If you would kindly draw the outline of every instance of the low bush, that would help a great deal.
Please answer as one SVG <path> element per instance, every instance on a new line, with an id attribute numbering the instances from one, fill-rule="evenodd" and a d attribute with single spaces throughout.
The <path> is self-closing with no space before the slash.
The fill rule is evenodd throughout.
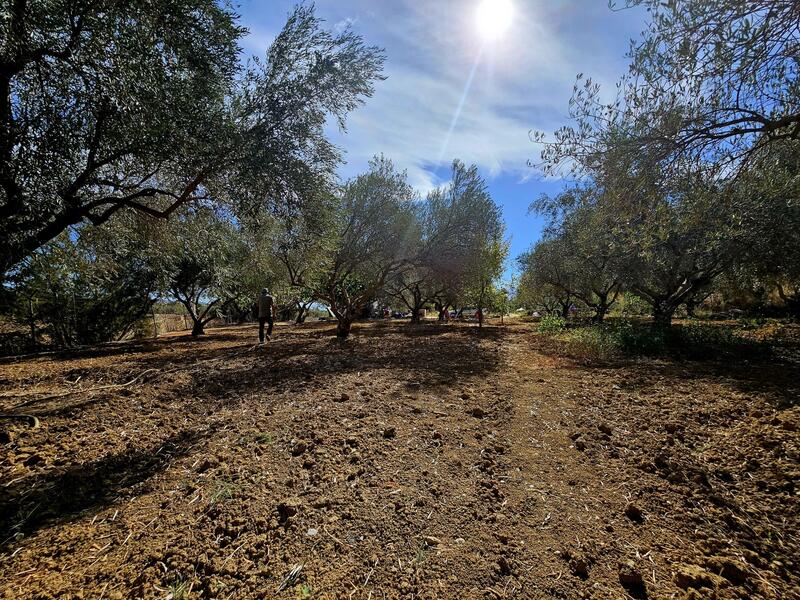
<path id="1" fill-rule="evenodd" d="M 559 316 L 548 315 L 541 318 L 539 322 L 538 329 L 539 333 L 552 334 L 560 332 L 565 329 L 566 325 L 565 319 Z"/>
<path id="2" fill-rule="evenodd" d="M 580 358 L 592 360 L 608 360 L 620 354 L 618 342 L 610 333 L 610 328 L 602 326 L 586 326 L 569 330 L 562 335 L 562 340 L 567 343 L 570 354 Z"/>
<path id="3" fill-rule="evenodd" d="M 697 359 L 727 356 L 746 357 L 767 353 L 768 349 L 764 344 L 738 335 L 733 328 L 696 323 L 680 326 L 676 325 L 669 328 L 660 328 L 648 323 L 639 323 L 628 321 L 618 321 L 612 323 L 575 328 L 563 333 L 558 338 L 567 344 L 570 354 L 580 358 L 596 360 L 605 360 L 620 356 L 656 356 L 671 355 Z"/>

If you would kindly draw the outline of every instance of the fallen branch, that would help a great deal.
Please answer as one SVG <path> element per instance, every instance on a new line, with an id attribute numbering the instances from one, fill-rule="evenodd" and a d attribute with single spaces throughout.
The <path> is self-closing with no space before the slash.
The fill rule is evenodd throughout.
<path id="1" fill-rule="evenodd" d="M 30 415 L 22 415 L 4 414 L 0 414 L 0 419 L 13 420 L 27 420 L 32 428 L 39 428 L 40 424 L 39 420 L 36 416 Z"/>
<path id="2" fill-rule="evenodd" d="M 120 389 L 131 385 L 135 383 L 148 373 L 159 370 L 155 368 L 150 368 L 145 370 L 128 382 L 120 384 L 111 384 L 85 389 L 83 388 L 60 393 L 37 397 L 26 401 L 12 407 L 12 411 L 35 403 L 43 401 L 66 397 L 80 393 L 91 393 L 111 389 Z"/>

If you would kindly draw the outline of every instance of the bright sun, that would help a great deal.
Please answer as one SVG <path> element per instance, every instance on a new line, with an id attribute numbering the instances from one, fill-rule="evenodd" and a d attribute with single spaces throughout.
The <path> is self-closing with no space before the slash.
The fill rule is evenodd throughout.
<path id="1" fill-rule="evenodd" d="M 513 12 L 513 7 L 510 0 L 482 0 L 476 12 L 476 24 L 481 36 L 487 41 L 491 41 L 497 39 L 509 28 L 512 22 Z"/>

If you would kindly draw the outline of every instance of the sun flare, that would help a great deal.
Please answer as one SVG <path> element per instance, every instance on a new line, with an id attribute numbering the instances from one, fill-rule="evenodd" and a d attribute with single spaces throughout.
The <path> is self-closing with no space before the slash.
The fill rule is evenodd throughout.
<path id="1" fill-rule="evenodd" d="M 476 23 L 478 31 L 483 39 L 487 41 L 496 40 L 506 32 L 512 23 L 514 10 L 510 0 L 482 0 L 476 12 Z"/>

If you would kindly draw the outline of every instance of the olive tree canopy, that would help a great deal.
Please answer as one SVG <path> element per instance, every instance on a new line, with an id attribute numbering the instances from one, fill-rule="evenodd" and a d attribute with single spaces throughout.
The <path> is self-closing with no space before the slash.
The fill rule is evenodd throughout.
<path id="1" fill-rule="evenodd" d="M 343 127 L 346 114 L 370 95 L 384 63 L 381 49 L 366 46 L 350 29 L 335 34 L 323 29 L 311 6 L 297 6 L 264 58 L 242 67 L 238 42 L 245 32 L 228 3 L 214 0 L 81 0 L 17 0 L 3 4 L 0 14 L 0 233 L 0 270 L 5 275 L 33 251 L 69 227 L 80 223 L 101 224 L 124 208 L 164 218 L 184 204 L 204 198 L 229 201 L 238 211 L 302 197 L 302 188 L 317 177 L 331 176 L 340 156 L 322 131 L 329 116 Z"/>

